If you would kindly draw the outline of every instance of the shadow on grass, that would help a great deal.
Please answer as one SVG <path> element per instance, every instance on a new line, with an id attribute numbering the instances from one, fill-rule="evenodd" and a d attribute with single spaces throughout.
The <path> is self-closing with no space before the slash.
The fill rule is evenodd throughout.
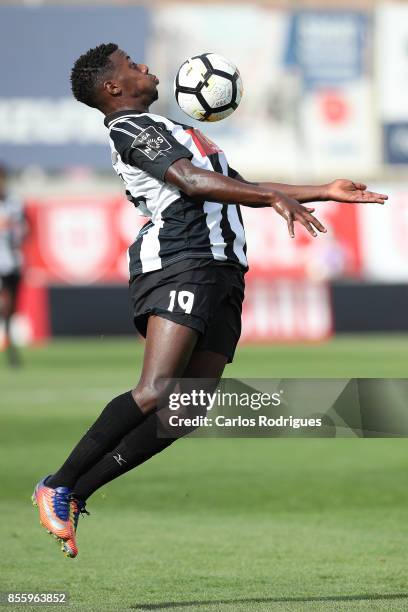
<path id="1" fill-rule="evenodd" d="M 142 611 L 155 610 L 161 610 L 193 606 L 198 607 L 203 606 L 220 605 L 243 604 L 282 603 L 297 603 L 320 602 L 339 602 L 373 600 L 389 600 L 408 599 L 408 593 L 400 593 L 396 594 L 371 594 L 336 596 L 316 597 L 258 598 L 219 600 L 195 601 L 167 602 L 157 603 L 135 604 L 129 608 Z"/>

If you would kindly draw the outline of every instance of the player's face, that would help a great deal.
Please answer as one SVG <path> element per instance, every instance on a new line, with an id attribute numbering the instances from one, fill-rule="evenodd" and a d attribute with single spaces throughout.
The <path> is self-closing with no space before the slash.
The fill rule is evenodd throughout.
<path id="1" fill-rule="evenodd" d="M 157 100 L 158 96 L 157 86 L 160 80 L 155 76 L 149 73 L 149 68 L 144 64 L 136 64 L 124 51 L 118 50 L 112 54 L 111 59 L 115 67 L 115 79 L 122 90 L 123 94 L 133 97 L 144 97 L 150 100 L 150 102 Z"/>

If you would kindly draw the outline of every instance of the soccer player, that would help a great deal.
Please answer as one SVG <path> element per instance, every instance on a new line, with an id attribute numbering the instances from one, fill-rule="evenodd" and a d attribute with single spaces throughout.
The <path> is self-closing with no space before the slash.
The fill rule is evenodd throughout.
<path id="1" fill-rule="evenodd" d="M 144 462 L 170 445 L 175 438 L 157 436 L 160 415 L 157 408 L 164 380 L 182 377 L 219 379 L 227 363 L 232 361 L 241 330 L 241 308 L 244 295 L 244 275 L 247 268 L 245 237 L 239 205 L 255 207 L 269 207 L 283 217 L 293 238 L 295 222 L 300 223 L 313 236 L 326 230 L 313 214 L 314 210 L 301 203 L 326 200 L 345 202 L 384 202 L 387 196 L 366 191 L 365 185 L 342 179 L 320 187 L 247 182 L 229 166 L 224 153 L 197 130 L 151 113 L 148 109 L 158 97 L 158 78 L 143 64 L 136 63 L 113 43 L 91 49 L 77 60 L 71 74 L 72 91 L 77 100 L 102 112 L 108 133 L 114 170 L 123 180 L 128 198 L 142 215 L 149 219 L 130 248 L 130 287 L 136 327 L 146 340 L 141 377 L 133 388 L 110 401 L 58 470 L 38 483 L 33 494 L 33 502 L 38 506 L 42 525 L 60 541 L 63 552 L 72 557 L 77 555 L 76 531 L 79 515 L 85 508 L 85 502 L 98 488 Z"/>
<path id="2" fill-rule="evenodd" d="M 5 166 L 0 163 L 0 318 L 4 320 L 5 337 L 4 344 L 9 365 L 16 367 L 22 364 L 11 334 L 11 321 L 15 312 L 19 286 L 21 280 L 23 259 L 21 249 L 22 243 L 27 233 L 27 224 L 22 201 L 7 190 L 7 171 Z"/>

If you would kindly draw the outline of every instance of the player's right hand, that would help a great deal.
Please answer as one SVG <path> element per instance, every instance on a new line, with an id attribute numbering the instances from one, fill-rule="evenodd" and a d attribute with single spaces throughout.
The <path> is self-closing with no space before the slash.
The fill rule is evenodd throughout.
<path id="1" fill-rule="evenodd" d="M 288 197 L 280 192 L 275 192 L 275 196 L 270 205 L 286 220 L 290 237 L 294 239 L 295 235 L 294 223 L 298 222 L 304 226 L 313 237 L 317 237 L 316 229 L 322 233 L 326 233 L 328 231 L 312 213 L 316 210 L 313 208 L 305 207 L 296 200 Z"/>

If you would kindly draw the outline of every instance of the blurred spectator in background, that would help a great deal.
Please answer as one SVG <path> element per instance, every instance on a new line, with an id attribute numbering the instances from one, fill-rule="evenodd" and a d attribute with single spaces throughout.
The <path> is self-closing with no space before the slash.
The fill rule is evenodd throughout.
<path id="1" fill-rule="evenodd" d="M 7 186 L 8 173 L 6 168 L 0 161 L 0 316 L 4 322 L 4 342 L 2 347 L 6 352 L 7 360 L 10 366 L 18 366 L 22 364 L 11 334 L 11 321 L 16 309 L 17 297 L 22 274 L 23 259 L 21 249 L 23 241 L 28 231 L 28 225 L 24 210 L 23 202 L 13 194 L 8 191 Z"/>

